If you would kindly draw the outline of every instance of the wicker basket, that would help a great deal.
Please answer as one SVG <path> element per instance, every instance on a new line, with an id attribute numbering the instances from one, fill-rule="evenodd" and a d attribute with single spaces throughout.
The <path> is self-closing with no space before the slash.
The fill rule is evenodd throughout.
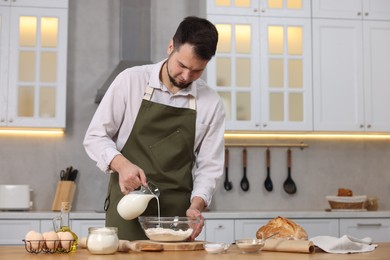
<path id="1" fill-rule="evenodd" d="M 328 201 L 331 207 L 331 209 L 335 209 L 356 210 L 363 210 L 364 208 L 364 204 L 367 199 L 367 196 L 363 195 L 365 196 L 353 196 L 349 197 L 337 196 L 327 196 L 326 198 Z"/>

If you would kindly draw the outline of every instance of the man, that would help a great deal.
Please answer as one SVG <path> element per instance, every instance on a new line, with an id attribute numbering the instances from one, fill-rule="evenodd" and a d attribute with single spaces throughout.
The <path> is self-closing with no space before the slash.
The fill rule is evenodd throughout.
<path id="1" fill-rule="evenodd" d="M 119 239 L 133 240 L 146 238 L 136 219 L 128 221 L 121 218 L 116 209 L 119 201 L 124 195 L 151 181 L 160 189 L 159 201 L 161 208 L 161 216 L 184 216 L 201 218 L 200 224 L 191 237 L 192 241 L 202 231 L 204 220 L 201 211 L 210 204 L 217 182 L 223 174 L 224 135 L 224 112 L 222 103 L 217 93 L 207 86 L 205 82 L 200 78 L 209 61 L 215 54 L 218 38 L 216 27 L 204 18 L 188 17 L 181 22 L 168 46 L 168 58 L 156 64 L 140 66 L 127 69 L 118 75 L 107 91 L 96 112 L 87 131 L 84 142 L 85 149 L 90 157 L 97 162 L 97 166 L 105 172 L 111 174 L 108 194 L 105 205 L 106 211 L 106 226 L 117 227 Z M 152 199 L 143 215 L 154 216 L 158 215 L 156 203 Z"/>

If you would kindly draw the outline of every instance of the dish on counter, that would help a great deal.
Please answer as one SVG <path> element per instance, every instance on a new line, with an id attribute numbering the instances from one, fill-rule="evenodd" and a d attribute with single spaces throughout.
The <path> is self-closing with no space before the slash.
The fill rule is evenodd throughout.
<path id="1" fill-rule="evenodd" d="M 260 251 L 264 246 L 265 245 L 265 241 L 262 239 L 238 239 L 240 240 L 236 240 L 236 244 L 239 249 L 240 249 L 241 253 L 256 253 Z"/>
<path id="2" fill-rule="evenodd" d="M 206 251 L 211 254 L 217 254 L 226 252 L 229 249 L 230 245 L 231 244 L 221 243 L 206 242 L 203 246 Z"/>

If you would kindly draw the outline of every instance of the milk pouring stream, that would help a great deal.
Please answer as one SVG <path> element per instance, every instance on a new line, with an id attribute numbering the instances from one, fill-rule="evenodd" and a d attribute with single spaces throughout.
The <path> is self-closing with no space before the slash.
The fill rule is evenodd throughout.
<path id="1" fill-rule="evenodd" d="M 159 202 L 158 198 L 159 194 L 159 190 L 156 186 L 149 182 L 147 187 L 141 186 L 140 190 L 135 191 L 131 192 L 123 197 L 119 202 L 117 206 L 117 210 L 119 214 L 122 218 L 126 220 L 130 220 L 136 218 L 142 214 L 146 209 L 150 200 L 156 197 L 158 205 L 158 216 L 160 215 Z"/>

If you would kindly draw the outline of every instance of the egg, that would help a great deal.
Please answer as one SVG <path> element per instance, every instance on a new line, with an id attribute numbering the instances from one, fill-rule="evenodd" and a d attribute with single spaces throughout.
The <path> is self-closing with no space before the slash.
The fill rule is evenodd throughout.
<path id="1" fill-rule="evenodd" d="M 43 247 L 44 241 L 43 235 L 40 233 L 33 230 L 31 230 L 26 234 L 25 239 L 27 246 L 34 250 L 39 250 Z"/>
<path id="2" fill-rule="evenodd" d="M 65 232 L 58 232 L 58 235 L 61 241 L 61 247 L 65 249 L 65 250 L 69 250 L 74 239 L 72 233 L 71 233 L 67 231 Z"/>
<path id="3" fill-rule="evenodd" d="M 59 244 L 59 237 L 57 233 L 53 231 L 51 231 L 43 233 L 43 235 L 45 242 L 47 248 L 50 249 L 56 249 Z"/>

